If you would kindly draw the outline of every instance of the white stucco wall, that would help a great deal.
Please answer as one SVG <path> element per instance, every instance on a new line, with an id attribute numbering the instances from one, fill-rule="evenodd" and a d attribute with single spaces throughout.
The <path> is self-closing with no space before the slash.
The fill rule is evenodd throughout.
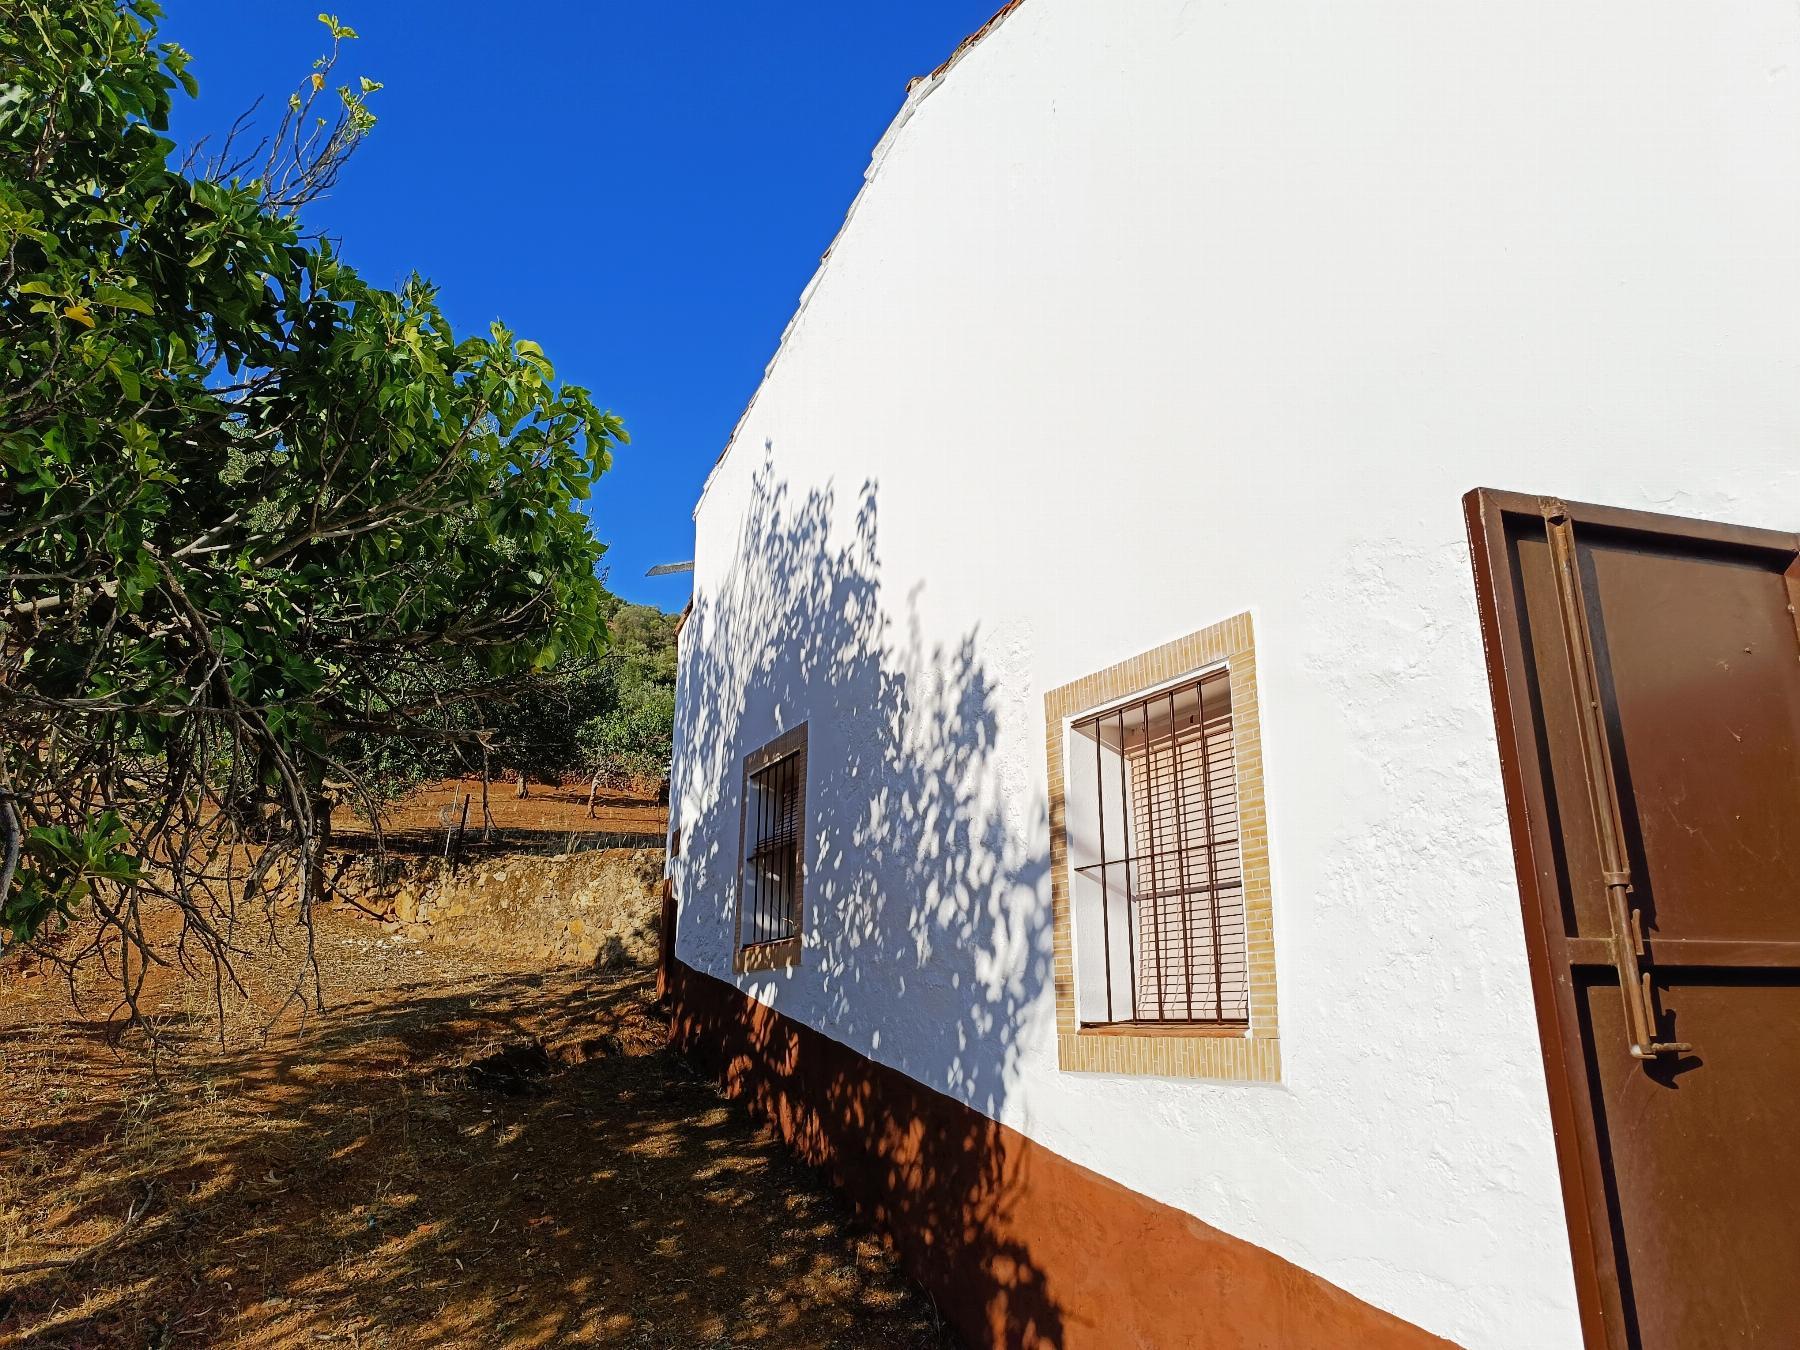
<path id="1" fill-rule="evenodd" d="M 933 87 L 916 92 L 698 510 L 696 613 L 685 636 L 676 778 L 682 959 L 727 979 L 741 756 L 790 724 L 810 723 L 808 957 L 800 970 L 739 980 L 761 998 L 1107 1175 L 1298 1263 L 1378 1306 L 1470 1347 L 1573 1346 L 1580 1340 L 1459 498 L 1477 484 L 1792 529 L 1800 516 L 1800 19 L 1788 0 L 1247 5 L 1214 0 L 1031 0 Z M 1050 981 L 1043 691 L 1247 608 L 1258 628 L 1285 1081 L 1276 1087 L 1069 1075 L 1056 1070 Z"/>

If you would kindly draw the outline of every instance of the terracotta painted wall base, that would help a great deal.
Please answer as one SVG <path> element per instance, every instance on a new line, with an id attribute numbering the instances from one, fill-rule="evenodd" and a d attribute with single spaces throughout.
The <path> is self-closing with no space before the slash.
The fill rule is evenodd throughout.
<path id="1" fill-rule="evenodd" d="M 672 1016 L 671 1043 L 771 1125 L 800 1158 L 821 1169 L 865 1221 L 882 1234 L 967 1345 L 1001 1347 L 1201 1347 L 1207 1350 L 1383 1350 L 1448 1345 L 1271 1253 L 1106 1179 L 940 1093 L 748 998 L 735 988 L 670 958 L 663 969 Z"/>

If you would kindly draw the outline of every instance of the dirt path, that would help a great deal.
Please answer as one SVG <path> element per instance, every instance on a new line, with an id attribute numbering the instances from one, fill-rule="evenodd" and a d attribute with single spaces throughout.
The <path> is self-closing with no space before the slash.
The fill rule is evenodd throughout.
<path id="1" fill-rule="evenodd" d="M 926 1301 L 805 1170 L 664 1050 L 645 975 L 519 969 L 397 939 L 351 917 L 325 913 L 319 927 L 329 1013 L 268 1021 L 297 974 L 296 952 L 273 953 L 246 970 L 247 997 L 226 1000 L 227 1052 L 219 1052 L 210 980 L 166 978 L 155 996 L 163 1029 L 182 1049 L 164 1059 L 159 1083 L 138 1056 L 111 1050 L 104 998 L 73 1012 L 67 992 L 46 980 L 0 989 L 0 1346 L 555 1346 L 946 1346 Z"/>

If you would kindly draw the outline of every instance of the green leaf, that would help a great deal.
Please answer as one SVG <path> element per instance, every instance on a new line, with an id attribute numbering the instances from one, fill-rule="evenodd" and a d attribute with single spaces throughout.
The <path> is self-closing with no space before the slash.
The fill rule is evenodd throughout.
<path id="1" fill-rule="evenodd" d="M 135 371 L 117 362 L 108 362 L 108 367 L 126 400 L 132 404 L 140 401 L 142 392 L 141 383 Z"/>
<path id="2" fill-rule="evenodd" d="M 146 298 L 135 293 L 110 284 L 101 284 L 95 287 L 93 299 L 97 303 L 118 309 L 123 309 L 145 315 L 154 313 L 152 303 Z"/>

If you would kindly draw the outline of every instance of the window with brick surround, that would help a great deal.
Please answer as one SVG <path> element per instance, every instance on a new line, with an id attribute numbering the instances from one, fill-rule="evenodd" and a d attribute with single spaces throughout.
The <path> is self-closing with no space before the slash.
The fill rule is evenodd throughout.
<path id="1" fill-rule="evenodd" d="M 1058 1063 L 1064 1071 L 1276 1082 L 1282 1080 L 1268 822 L 1264 793 L 1258 661 L 1252 615 L 1240 613 L 1051 689 L 1045 695 Z"/>
<path id="2" fill-rule="evenodd" d="M 768 969 L 798 960 L 804 924 L 806 785 L 806 728 L 802 724 L 746 758 L 741 809 L 741 839 L 736 930 L 737 966 L 740 970 Z"/>
<path id="3" fill-rule="evenodd" d="M 1221 669 L 1098 712 L 1073 723 L 1070 775 L 1092 773 L 1091 791 L 1076 798 L 1086 813 L 1082 855 L 1072 859 L 1083 1022 L 1088 1025 L 1189 1023 L 1243 1026 L 1248 1020 L 1246 925 L 1228 672 Z"/>

